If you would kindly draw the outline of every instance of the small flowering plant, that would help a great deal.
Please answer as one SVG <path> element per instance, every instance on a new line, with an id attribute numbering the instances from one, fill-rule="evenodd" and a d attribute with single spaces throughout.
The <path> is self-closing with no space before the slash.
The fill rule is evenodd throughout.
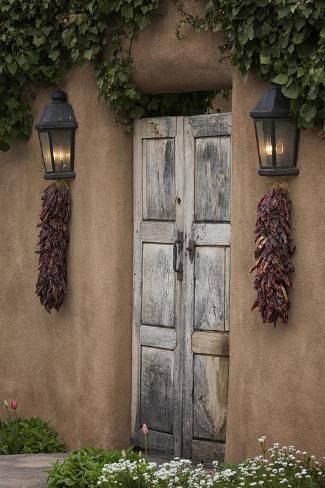
<path id="1" fill-rule="evenodd" d="M 52 430 L 47 423 L 38 418 L 21 419 L 17 415 L 18 402 L 15 400 L 8 401 L 4 399 L 3 406 L 6 412 L 7 420 L 0 419 L 0 455 L 15 454 L 24 454 L 44 452 L 61 452 L 65 450 L 65 446 L 59 441 L 57 433 Z"/>
<path id="2" fill-rule="evenodd" d="M 155 463 L 151 463 L 144 459 L 140 458 L 134 461 L 122 459 L 119 462 L 105 465 L 97 484 L 104 488 L 240 488 L 262 487 L 267 488 L 325 488 L 325 467 L 312 456 L 308 456 L 306 452 L 301 452 L 292 446 L 280 448 L 279 444 L 275 444 L 269 450 L 266 445 L 266 437 L 259 438 L 262 454 L 237 465 L 229 466 L 219 466 L 218 462 L 213 463 L 213 469 L 207 470 L 201 465 L 193 466 L 190 460 L 176 458 L 172 461 L 159 466 Z"/>

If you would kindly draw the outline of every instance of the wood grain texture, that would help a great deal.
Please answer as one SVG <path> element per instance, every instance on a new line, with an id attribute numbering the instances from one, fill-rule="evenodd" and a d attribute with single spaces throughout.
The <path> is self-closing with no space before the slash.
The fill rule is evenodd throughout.
<path id="1" fill-rule="evenodd" d="M 175 227 L 174 223 L 169 222 L 149 221 L 142 221 L 140 224 L 140 233 L 139 237 L 141 241 L 148 242 L 171 243 L 175 238 Z"/>
<path id="2" fill-rule="evenodd" d="M 221 443 L 198 440 L 193 440 L 191 444 L 192 450 L 192 459 L 193 463 L 208 463 L 218 459 L 219 463 L 224 461 L 225 449 L 225 444 Z"/>
<path id="3" fill-rule="evenodd" d="M 146 423 L 150 429 L 171 433 L 173 432 L 173 378 L 174 356 L 172 351 L 142 346 L 142 353 L 141 384 L 141 424 Z"/>
<path id="4" fill-rule="evenodd" d="M 209 356 L 195 355 L 194 360 L 194 438 L 225 441 L 228 394 L 228 381 L 229 359 Z"/>
<path id="5" fill-rule="evenodd" d="M 140 330 L 140 341 L 141 345 L 153 347 L 158 347 L 164 349 L 174 350 L 176 346 L 176 333 L 174 329 L 166 328 L 151 326 L 141 325 Z"/>
<path id="6" fill-rule="evenodd" d="M 152 139 L 172 137 L 176 137 L 177 128 L 177 124 L 176 117 L 163 117 L 159 118 L 145 118 L 135 122 L 138 124 L 139 132 L 141 139 Z"/>
<path id="7" fill-rule="evenodd" d="M 196 139 L 195 152 L 195 220 L 198 222 L 223 222 L 230 221 L 230 182 L 231 178 L 230 167 L 231 156 L 230 141 L 230 137 L 212 137 Z"/>
<path id="8" fill-rule="evenodd" d="M 191 234 L 190 234 L 197 245 L 214 245 L 229 246 L 231 239 L 231 228 L 230 224 L 226 223 L 220 223 L 216 224 L 208 223 L 193 223 L 191 227 Z"/>
<path id="9" fill-rule="evenodd" d="M 169 327 L 173 327 L 175 318 L 174 312 L 175 300 L 175 274 L 172 267 L 173 257 L 173 250 L 171 245 L 144 243 L 143 248 L 142 302 L 142 324 L 157 325 Z"/>
<path id="10" fill-rule="evenodd" d="M 231 134 L 232 123 L 231 118 L 231 113 L 223 113 L 219 114 L 215 114 L 196 116 L 186 118 L 191 127 L 191 134 L 194 138 L 205 137 L 226 136 Z"/>
<path id="11" fill-rule="evenodd" d="M 174 139 L 145 139 L 143 142 L 143 219 L 150 220 L 170 221 L 175 220 L 175 144 Z"/>
<path id="12" fill-rule="evenodd" d="M 229 287 L 231 230 L 230 223 L 230 142 L 231 114 L 210 115 L 208 116 L 147 119 L 135 123 L 134 200 L 134 302 L 133 325 L 133 382 L 132 423 L 135 443 L 144 446 L 140 427 L 143 422 L 149 424 L 151 448 L 180 456 L 192 456 L 198 460 L 205 460 L 223 457 L 223 441 L 225 436 L 228 371 L 229 331 Z M 184 281 L 178 281 L 172 268 L 173 247 L 178 231 L 184 231 L 184 250 L 179 250 L 178 261 L 184 265 Z M 190 238 L 194 243 L 194 261 L 190 260 L 186 248 Z"/>
<path id="13" fill-rule="evenodd" d="M 229 334 L 220 332 L 209 332 L 195 331 L 192 335 L 192 349 L 193 353 L 209 355 L 220 356 L 229 356 Z"/>
<path id="14" fill-rule="evenodd" d="M 149 429 L 149 432 L 147 438 L 147 447 L 149 451 L 149 456 L 151 450 L 156 451 L 163 452 L 170 455 L 176 455 L 174 447 L 175 445 L 175 440 L 173 435 Z M 137 434 L 138 444 L 140 447 L 145 448 L 145 444 L 144 435 L 140 428 Z"/>
<path id="15" fill-rule="evenodd" d="M 195 258 L 195 270 L 194 325 L 194 329 L 213 330 L 224 330 L 225 326 L 225 267 L 225 251 L 223 247 L 213 246 L 205 246 L 203 247 L 196 247 Z"/>

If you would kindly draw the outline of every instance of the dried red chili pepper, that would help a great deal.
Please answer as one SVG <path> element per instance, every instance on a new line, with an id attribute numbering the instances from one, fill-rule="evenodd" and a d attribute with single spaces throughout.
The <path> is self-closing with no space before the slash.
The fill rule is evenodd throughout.
<path id="1" fill-rule="evenodd" d="M 52 308 L 58 311 L 62 305 L 67 286 L 67 258 L 69 246 L 69 236 L 68 225 L 71 209 L 70 190 L 66 184 L 61 184 L 53 183 L 46 188 L 42 197 L 42 209 L 38 226 L 40 230 L 38 246 L 39 262 L 39 272 L 36 287 L 36 293 L 45 309 L 50 313 Z"/>
<path id="2" fill-rule="evenodd" d="M 261 200 L 257 207 L 257 219 L 255 233 L 255 242 L 256 246 L 255 255 L 256 261 L 250 272 L 257 270 L 254 282 L 254 287 L 257 292 L 257 297 L 251 309 L 259 308 L 263 321 L 275 325 L 280 317 L 285 325 L 288 321 L 289 297 L 289 289 L 291 285 L 291 274 L 295 271 L 291 259 L 295 249 L 292 242 L 290 222 L 291 210 L 291 202 L 289 198 L 287 185 L 276 185 Z"/>

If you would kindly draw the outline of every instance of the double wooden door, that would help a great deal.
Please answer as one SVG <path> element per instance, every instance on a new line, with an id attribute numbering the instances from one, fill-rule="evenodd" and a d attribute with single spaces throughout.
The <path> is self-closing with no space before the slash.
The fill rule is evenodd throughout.
<path id="1" fill-rule="evenodd" d="M 133 383 L 132 428 L 135 444 L 145 445 L 140 425 L 146 423 L 149 428 L 148 443 L 151 449 L 204 461 L 223 458 L 226 429 L 229 361 L 229 310 L 230 242 L 231 128 L 231 114 L 214 114 L 200 116 L 147 119 L 136 121 L 134 135 L 134 270 L 133 325 Z"/>

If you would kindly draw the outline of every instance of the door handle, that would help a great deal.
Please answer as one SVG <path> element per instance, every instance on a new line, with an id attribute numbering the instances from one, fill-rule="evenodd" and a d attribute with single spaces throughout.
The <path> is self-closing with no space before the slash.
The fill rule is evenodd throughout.
<path id="1" fill-rule="evenodd" d="M 183 238 L 184 240 L 183 232 L 179 231 L 178 231 L 177 235 L 177 239 L 174 241 L 173 246 L 173 269 L 177 274 L 177 279 L 180 281 L 184 280 L 183 279 L 183 265 L 181 261 L 181 257 L 183 248 Z"/>
<path id="2" fill-rule="evenodd" d="M 186 248 L 191 263 L 193 263 L 195 250 L 195 241 L 189 238 L 188 245 Z"/>

